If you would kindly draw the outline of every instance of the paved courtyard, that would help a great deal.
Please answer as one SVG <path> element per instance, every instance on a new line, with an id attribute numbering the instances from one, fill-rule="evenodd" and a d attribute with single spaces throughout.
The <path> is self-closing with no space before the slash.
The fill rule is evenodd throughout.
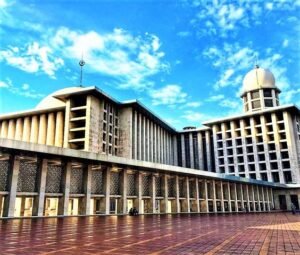
<path id="1" fill-rule="evenodd" d="M 0 220 L 0 254 L 106 254 L 198 254 L 300 254 L 300 215 L 294 215 L 287 213 L 262 213 L 260 214 L 217 215 L 181 215 L 145 216 L 131 217 L 127 216 L 93 217 L 80 217 L 10 220 Z"/>

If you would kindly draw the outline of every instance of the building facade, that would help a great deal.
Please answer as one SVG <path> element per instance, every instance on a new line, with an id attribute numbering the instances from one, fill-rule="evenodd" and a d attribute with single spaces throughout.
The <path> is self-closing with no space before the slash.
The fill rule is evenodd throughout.
<path id="1" fill-rule="evenodd" d="M 245 76 L 242 97 L 245 112 L 240 115 L 206 122 L 202 128 L 187 127 L 181 131 L 177 131 L 137 101 L 119 102 L 107 95 L 96 87 L 73 87 L 60 90 L 46 97 L 32 110 L 9 114 L 0 115 L 0 217 L 76 215 L 113 214 L 126 214 L 130 208 L 135 207 L 142 213 L 166 213 L 267 211 L 275 209 L 290 209 L 292 203 L 299 208 L 300 200 L 300 116 L 299 109 L 293 105 L 279 106 L 279 90 L 276 86 L 274 76 L 270 71 L 257 67 Z"/>

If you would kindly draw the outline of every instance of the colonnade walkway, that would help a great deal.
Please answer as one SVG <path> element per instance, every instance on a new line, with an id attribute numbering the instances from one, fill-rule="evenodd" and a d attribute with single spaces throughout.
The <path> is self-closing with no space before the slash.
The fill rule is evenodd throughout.
<path id="1" fill-rule="evenodd" d="M 244 213 L 242 214 L 201 214 L 161 215 L 121 216 L 105 216 L 52 218 L 18 219 L 4 220 L 0 221 L 0 254 L 131 254 L 265 254 L 300 254 L 300 214 L 294 215 L 290 213 Z"/>

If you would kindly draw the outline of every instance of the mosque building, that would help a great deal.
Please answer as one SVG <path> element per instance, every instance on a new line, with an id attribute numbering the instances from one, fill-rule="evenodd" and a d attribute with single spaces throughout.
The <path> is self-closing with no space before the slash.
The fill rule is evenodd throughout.
<path id="1" fill-rule="evenodd" d="M 0 217 L 91 215 L 127 214 L 130 208 L 136 207 L 141 214 L 170 213 L 252 212 L 263 212 L 277 209 L 290 210 L 292 203 L 299 209 L 300 199 L 300 111 L 296 105 L 279 105 L 279 97 L 280 91 L 276 85 L 274 76 L 270 71 L 257 66 L 244 77 L 242 97 L 244 109 L 243 114 L 205 122 L 201 128 L 187 127 L 178 132 L 138 101 L 119 102 L 96 87 L 74 87 L 62 89 L 47 96 L 32 110 L 0 115 Z"/>

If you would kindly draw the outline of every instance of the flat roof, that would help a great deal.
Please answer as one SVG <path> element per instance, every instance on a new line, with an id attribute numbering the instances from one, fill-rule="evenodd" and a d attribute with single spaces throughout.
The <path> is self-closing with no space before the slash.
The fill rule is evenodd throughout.
<path id="1" fill-rule="evenodd" d="M 288 188 L 288 186 L 284 184 L 275 183 L 258 180 L 249 179 L 235 176 L 231 176 L 223 174 L 188 168 L 151 162 L 132 159 L 89 152 L 65 148 L 44 145 L 20 141 L 8 139 L 0 138 L 0 148 L 7 150 L 13 150 L 20 151 L 31 152 L 39 154 L 52 155 L 76 159 L 77 160 L 96 162 L 109 164 L 113 166 L 126 167 L 132 167 L 138 170 L 144 171 L 147 170 L 152 172 L 156 172 L 175 173 L 185 175 L 192 175 L 196 177 L 202 177 L 224 181 L 238 182 L 240 183 L 260 185 L 272 187 L 277 188 Z"/>
<path id="2" fill-rule="evenodd" d="M 60 111 L 61 110 L 65 109 L 64 105 L 59 107 L 44 108 L 38 109 L 34 109 L 22 111 L 14 112 L 6 114 L 4 114 L 0 115 L 0 120 L 5 120 L 11 118 L 15 118 L 28 116 L 45 113 L 52 112 Z"/>
<path id="3" fill-rule="evenodd" d="M 121 102 L 117 100 L 110 96 L 102 90 L 95 86 L 91 86 L 84 88 L 81 90 L 73 92 L 69 92 L 56 95 L 55 94 L 55 98 L 57 98 L 61 100 L 65 100 L 72 95 L 80 95 L 90 93 L 96 95 L 94 96 L 103 97 L 106 99 L 122 107 L 125 106 L 132 106 L 137 108 L 147 115 L 151 118 L 158 122 L 165 128 L 171 132 L 176 133 L 176 129 L 162 119 L 143 104 L 140 101 L 136 100 L 130 100 Z"/>
<path id="4" fill-rule="evenodd" d="M 215 120 L 206 121 L 201 124 L 205 125 L 210 126 L 213 124 L 220 123 L 232 120 L 250 117 L 252 116 L 264 114 L 264 113 L 275 112 L 277 111 L 290 109 L 295 111 L 299 113 L 300 111 L 298 107 L 294 104 L 289 104 L 287 105 L 279 106 L 266 109 L 258 111 L 250 112 L 237 115 L 223 118 L 213 119 Z"/>

